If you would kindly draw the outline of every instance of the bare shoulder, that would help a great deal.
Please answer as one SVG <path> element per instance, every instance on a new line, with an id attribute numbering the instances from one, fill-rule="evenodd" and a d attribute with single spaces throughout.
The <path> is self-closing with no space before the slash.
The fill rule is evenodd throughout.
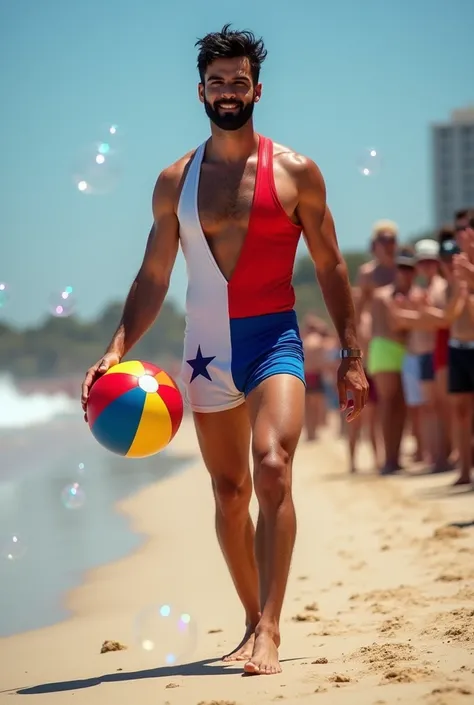
<path id="1" fill-rule="evenodd" d="M 369 287 L 373 287 L 373 277 L 376 266 L 375 261 L 370 261 L 361 265 L 358 270 L 357 280 L 360 287 L 366 289 Z"/>
<path id="2" fill-rule="evenodd" d="M 325 186 L 322 174 L 318 166 L 313 160 L 289 147 L 273 142 L 273 150 L 274 164 L 283 169 L 300 185 L 304 187 L 306 185 L 311 187 L 312 189 L 317 188 L 321 189 L 321 192 L 325 192 Z"/>
<path id="3" fill-rule="evenodd" d="M 153 197 L 153 206 L 156 207 L 164 203 L 169 205 L 172 204 L 176 209 L 179 199 L 179 197 L 186 174 L 196 150 L 194 149 L 181 157 L 176 161 L 162 170 L 158 177 L 154 188 Z"/>

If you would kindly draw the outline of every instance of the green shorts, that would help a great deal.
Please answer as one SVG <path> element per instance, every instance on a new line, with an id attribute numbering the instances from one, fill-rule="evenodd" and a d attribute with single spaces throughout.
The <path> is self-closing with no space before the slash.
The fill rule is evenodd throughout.
<path id="1" fill-rule="evenodd" d="M 395 341 L 380 337 L 374 337 L 369 344 L 368 357 L 368 371 L 371 376 L 381 372 L 401 372 L 406 350 L 405 346 Z"/>

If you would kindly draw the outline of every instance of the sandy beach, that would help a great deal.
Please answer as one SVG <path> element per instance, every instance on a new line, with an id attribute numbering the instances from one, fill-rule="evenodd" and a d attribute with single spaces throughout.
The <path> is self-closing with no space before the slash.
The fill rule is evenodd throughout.
<path id="1" fill-rule="evenodd" d="M 157 705 L 257 705 L 279 701 L 328 705 L 391 705 L 402 702 L 429 705 L 465 705 L 474 701 L 474 509 L 472 492 L 448 490 L 451 474 L 378 478 L 370 472 L 364 448 L 361 452 L 361 475 L 347 475 L 345 445 L 328 430 L 317 444 L 300 443 L 294 467 L 295 500 L 298 517 L 298 535 L 282 623 L 282 675 L 243 678 L 240 665 L 224 665 L 218 658 L 237 644 L 243 633 L 243 616 L 214 536 L 213 504 L 207 475 L 199 460 L 191 421 L 186 418 L 171 451 L 194 459 L 187 470 L 143 490 L 117 507 L 129 516 L 134 530 L 149 537 L 140 550 L 128 557 L 90 572 L 84 583 L 65 598 L 73 617 L 54 626 L 0 640 L 0 702 L 14 702 L 15 697 L 28 696 L 46 704 Z M 133 635 L 137 617 L 147 605 L 166 603 L 181 605 L 198 628 L 197 646 L 184 665 L 165 665 L 158 652 L 142 650 Z M 115 639 L 128 649 L 101 654 L 101 644 Z"/>

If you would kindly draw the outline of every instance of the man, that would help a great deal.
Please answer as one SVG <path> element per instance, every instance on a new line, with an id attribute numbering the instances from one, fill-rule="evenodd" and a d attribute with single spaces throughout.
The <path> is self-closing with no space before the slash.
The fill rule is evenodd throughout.
<path id="1" fill-rule="evenodd" d="M 427 453 L 428 458 L 434 465 L 432 470 L 436 472 L 446 470 L 445 460 L 442 456 L 440 441 L 442 437 L 441 419 L 436 391 L 434 366 L 435 332 L 431 330 L 426 330 L 422 327 L 415 327 L 409 331 L 407 344 L 410 354 L 406 356 L 404 366 L 411 360 L 413 378 L 409 376 L 409 383 L 405 385 L 405 392 L 407 401 L 417 386 L 420 390 L 418 411 L 422 441 L 422 447 Z M 445 280 L 440 276 L 439 243 L 432 239 L 422 239 L 415 244 L 415 252 L 417 271 L 423 284 L 424 300 L 432 305 L 438 300 L 445 288 Z"/>
<path id="2" fill-rule="evenodd" d="M 227 25 L 220 32 L 209 34 L 198 42 L 199 97 L 211 122 L 211 138 L 160 173 L 152 199 L 154 219 L 141 268 L 128 295 L 121 322 L 103 359 L 87 371 L 81 400 L 86 410 L 89 390 L 98 374 L 120 361 L 153 323 L 166 295 L 179 243 L 186 257 L 188 277 L 187 318 L 182 375 L 186 399 L 192 409 L 202 456 L 211 477 L 215 499 L 217 536 L 245 612 L 246 624 L 244 639 L 226 660 L 244 660 L 247 674 L 271 674 L 279 672 L 280 617 L 295 539 L 296 522 L 291 490 L 292 461 L 304 420 L 305 393 L 302 344 L 298 331 L 291 280 L 297 245 L 302 230 L 329 310 L 343 346 L 338 378 L 341 409 L 347 407 L 349 391 L 354 401 L 348 418 L 355 419 L 364 407 L 368 392 L 355 331 L 355 318 L 346 266 L 338 247 L 332 216 L 326 204 L 325 184 L 317 166 L 309 159 L 254 132 L 252 113 L 263 92 L 258 73 L 266 54 L 263 42 L 250 32 L 236 32 Z M 254 463 L 254 487 L 260 505 L 256 533 L 248 513 L 252 484 L 248 464 L 250 446 Z"/>
<path id="3" fill-rule="evenodd" d="M 378 288 L 374 294 L 372 305 L 372 339 L 369 346 L 368 372 L 375 382 L 385 451 L 385 461 L 380 474 L 392 474 L 400 469 L 399 455 L 405 422 L 406 410 L 402 384 L 401 372 L 406 351 L 406 332 L 395 325 L 390 315 L 392 299 L 398 295 L 407 296 L 412 286 L 415 274 L 415 259 L 411 250 L 404 248 L 397 255 L 395 260 L 396 268 L 395 282 L 390 285 Z"/>
<path id="4" fill-rule="evenodd" d="M 392 220 L 381 220 L 374 223 L 371 240 L 371 252 L 374 258 L 360 267 L 358 272 L 357 283 L 360 293 L 358 303 L 356 308 L 358 317 L 371 301 L 374 291 L 380 287 L 394 283 L 396 269 L 395 260 L 398 232 L 398 227 Z"/>
<path id="5" fill-rule="evenodd" d="M 375 386 L 371 381 L 369 376 L 366 372 L 366 376 L 369 382 L 369 393 L 367 403 L 363 413 L 353 422 L 348 427 L 347 431 L 349 452 L 350 472 L 357 473 L 356 458 L 356 450 L 363 431 L 365 432 L 372 448 L 375 469 L 379 469 L 380 465 L 379 459 L 380 455 L 379 449 L 380 445 L 380 424 L 377 411 L 377 399 Z M 363 310 L 360 316 L 358 328 L 358 337 L 362 352 L 363 360 L 367 359 L 368 348 L 372 335 L 372 316 L 370 310 Z M 353 297 L 356 309 L 359 302 L 361 293 L 359 287 L 353 287 Z"/>
<path id="6" fill-rule="evenodd" d="M 302 333 L 302 337 L 304 357 L 304 367 L 306 387 L 305 422 L 307 441 L 316 440 L 317 432 L 324 423 L 325 419 L 326 404 L 324 378 L 326 359 L 325 338 L 327 334 L 327 325 L 315 316 L 307 315 L 304 320 L 304 327 Z"/>

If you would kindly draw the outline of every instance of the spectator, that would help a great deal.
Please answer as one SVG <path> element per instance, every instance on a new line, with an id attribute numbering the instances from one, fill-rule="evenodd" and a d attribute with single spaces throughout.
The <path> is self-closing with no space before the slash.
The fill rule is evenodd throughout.
<path id="1" fill-rule="evenodd" d="M 407 296 L 412 288 L 415 275 L 415 258 L 412 250 L 406 248 L 399 251 L 395 260 L 395 283 L 379 288 L 374 292 L 372 306 L 372 338 L 369 345 L 368 360 L 368 370 L 375 383 L 378 407 L 382 428 L 385 455 L 384 464 L 381 470 L 381 474 L 390 474 L 400 469 L 399 459 L 401 442 L 405 423 L 406 409 L 402 385 L 401 372 L 406 349 L 406 332 L 397 326 L 390 315 L 392 299 L 398 295 Z"/>

